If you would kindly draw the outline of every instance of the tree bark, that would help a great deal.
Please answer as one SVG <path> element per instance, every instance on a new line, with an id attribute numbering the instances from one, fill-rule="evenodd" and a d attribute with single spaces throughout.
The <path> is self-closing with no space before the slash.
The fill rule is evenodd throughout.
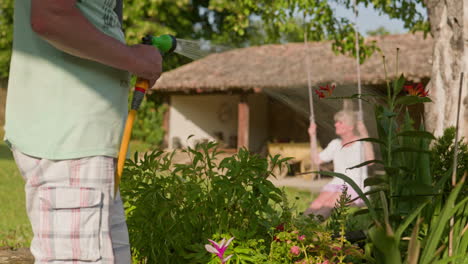
<path id="1" fill-rule="evenodd" d="M 437 136 L 441 136 L 445 128 L 456 125 L 460 76 L 461 72 L 465 72 L 465 79 L 463 89 L 462 97 L 466 103 L 462 105 L 460 116 L 460 134 L 465 136 L 465 141 L 468 137 L 468 111 L 467 82 L 468 78 L 467 63 L 468 55 L 465 46 L 468 39 L 468 0 L 425 0 L 432 33 L 434 39 L 433 60 L 433 66 L 430 84 L 428 84 L 429 94 L 433 102 L 425 105 L 426 128 Z"/>

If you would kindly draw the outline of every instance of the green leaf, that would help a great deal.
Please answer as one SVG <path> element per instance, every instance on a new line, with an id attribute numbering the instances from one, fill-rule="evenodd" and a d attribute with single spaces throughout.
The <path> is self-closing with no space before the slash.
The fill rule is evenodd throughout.
<path id="1" fill-rule="evenodd" d="M 432 133 L 425 131 L 404 131 L 399 133 L 395 136 L 400 137 L 409 137 L 420 138 L 424 138 L 434 140 L 436 139 Z"/>
<path id="2" fill-rule="evenodd" d="M 388 236 L 385 230 L 381 226 L 372 227 L 369 231 L 369 235 L 372 241 L 375 245 L 379 252 L 383 257 L 379 263 L 380 264 L 401 264 L 401 255 L 398 247 L 398 243 L 396 241 L 394 237 Z"/>
<path id="3" fill-rule="evenodd" d="M 369 186 L 373 186 L 383 184 L 387 184 L 388 182 L 388 181 L 381 177 L 369 177 L 364 180 L 364 185 L 365 187 Z"/>
<path id="4" fill-rule="evenodd" d="M 458 262 L 454 262 L 454 260 L 462 260 L 465 262 L 460 262 L 461 264 L 465 264 L 467 263 L 466 260 L 467 253 L 465 252 L 451 257 L 447 257 L 441 260 L 439 260 L 433 263 L 434 264 L 441 264 L 456 263 L 460 263 Z"/>
<path id="5" fill-rule="evenodd" d="M 407 216 L 403 222 L 399 226 L 396 230 L 395 233 L 395 238 L 398 242 L 400 240 L 403 233 L 406 229 L 414 220 L 419 214 L 422 210 L 428 203 L 427 202 L 422 204 L 417 208 L 409 215 Z"/>
<path id="6" fill-rule="evenodd" d="M 348 170 L 349 170 L 365 166 L 369 164 L 375 163 L 384 164 L 384 162 L 380 160 L 370 160 L 365 162 L 364 162 L 352 167 L 348 168 L 345 169 Z"/>
<path id="7" fill-rule="evenodd" d="M 402 152 L 413 152 L 425 154 L 431 154 L 431 152 L 427 150 L 420 149 L 411 147 L 398 147 L 400 148 L 396 148 L 391 152 L 394 154 Z"/>
<path id="8" fill-rule="evenodd" d="M 432 262 L 435 253 L 447 224 L 449 220 L 456 212 L 460 208 L 468 201 L 468 197 L 464 199 L 456 205 L 454 205 L 459 193 L 461 189 L 465 183 L 462 179 L 452 191 L 449 196 L 438 218 L 436 223 L 431 224 L 425 247 L 421 255 L 420 264 L 428 264 Z"/>
<path id="9" fill-rule="evenodd" d="M 427 97 L 423 97 L 407 95 L 408 96 L 403 96 L 398 98 L 395 102 L 395 105 L 411 105 L 421 103 L 431 102 L 432 101 L 431 99 Z"/>
<path id="10" fill-rule="evenodd" d="M 403 88 L 404 84 L 407 81 L 402 73 L 399 78 L 393 82 L 393 93 L 395 96 L 399 94 Z"/>

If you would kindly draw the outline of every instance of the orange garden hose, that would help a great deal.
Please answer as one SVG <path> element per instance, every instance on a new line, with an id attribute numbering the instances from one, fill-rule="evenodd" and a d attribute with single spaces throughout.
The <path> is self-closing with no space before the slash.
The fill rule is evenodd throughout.
<path id="1" fill-rule="evenodd" d="M 143 99 L 146 92 L 149 87 L 149 81 L 139 78 L 138 77 L 135 87 L 135 91 L 133 97 L 131 110 L 129 112 L 126 122 L 122 139 L 119 153 L 118 157 L 117 168 L 114 181 L 114 196 L 117 192 L 121 179 L 126 158 L 133 125 L 136 115 L 138 109 Z"/>
<path id="2" fill-rule="evenodd" d="M 126 122 L 119 152 L 116 172 L 114 182 L 114 197 L 116 193 L 117 193 L 122 176 L 130 139 L 133 125 L 137 112 L 144 98 L 145 94 L 149 87 L 149 81 L 141 78 L 137 78 L 133 95 L 131 106 Z M 158 49 L 162 56 L 171 53 L 175 50 L 177 46 L 177 42 L 175 37 L 171 35 L 166 34 L 158 37 L 149 35 L 145 36 L 142 40 L 142 44 L 151 45 Z"/>

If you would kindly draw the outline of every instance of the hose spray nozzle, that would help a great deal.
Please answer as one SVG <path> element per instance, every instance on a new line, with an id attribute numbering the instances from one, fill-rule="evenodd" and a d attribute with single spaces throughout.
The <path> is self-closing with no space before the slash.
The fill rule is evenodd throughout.
<path id="1" fill-rule="evenodd" d="M 177 46 L 177 42 L 175 37 L 171 35 L 167 34 L 159 36 L 146 35 L 142 40 L 144 45 L 145 44 L 154 46 L 162 53 L 160 54 L 165 55 L 171 53 L 175 50 Z"/>

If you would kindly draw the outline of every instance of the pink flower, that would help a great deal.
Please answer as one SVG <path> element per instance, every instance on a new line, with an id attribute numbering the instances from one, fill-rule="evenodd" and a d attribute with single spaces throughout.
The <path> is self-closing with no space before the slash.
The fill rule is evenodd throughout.
<path id="1" fill-rule="evenodd" d="M 234 238 L 235 237 L 231 237 L 226 243 L 225 239 L 222 239 L 222 240 L 219 244 L 212 240 L 208 239 L 208 241 L 213 245 L 206 244 L 205 247 L 206 250 L 211 253 L 216 254 L 221 261 L 222 264 L 226 263 L 233 255 L 227 256 L 229 257 L 224 258 L 224 254 L 227 248 L 231 242 Z"/>
<path id="2" fill-rule="evenodd" d="M 300 247 L 296 246 L 292 246 L 294 247 L 291 247 L 290 251 L 293 255 L 298 256 L 300 253 L 301 252 Z"/>
<path id="3" fill-rule="evenodd" d="M 298 240 L 301 241 L 305 240 L 305 235 L 300 235 L 302 236 L 298 236 Z"/>

